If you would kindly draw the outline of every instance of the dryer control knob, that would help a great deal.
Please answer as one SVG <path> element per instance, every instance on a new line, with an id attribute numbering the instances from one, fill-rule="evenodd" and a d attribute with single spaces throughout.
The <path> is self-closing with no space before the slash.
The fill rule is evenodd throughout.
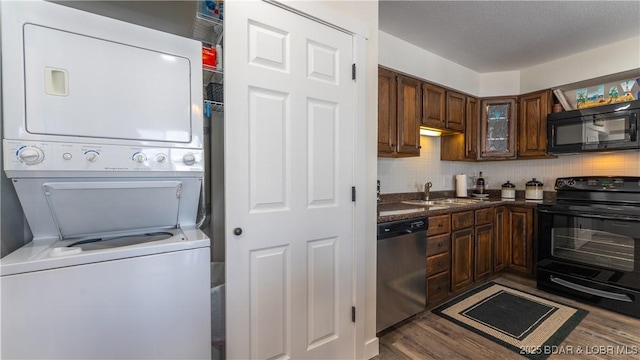
<path id="1" fill-rule="evenodd" d="M 146 159 L 147 158 L 143 155 L 145 154 L 136 154 L 134 158 L 135 162 L 139 163 L 143 163 Z"/>
<path id="2" fill-rule="evenodd" d="M 44 159 L 44 152 L 40 148 L 33 146 L 28 146 L 23 148 L 19 151 L 17 155 L 19 160 L 23 163 L 27 165 L 35 165 L 41 163 Z"/>
<path id="3" fill-rule="evenodd" d="M 85 153 L 86 159 L 91 162 L 93 162 L 97 161 L 99 155 L 98 153 L 93 151 L 88 151 L 90 152 Z"/>
<path id="4" fill-rule="evenodd" d="M 186 165 L 190 165 L 188 166 L 195 164 L 196 160 L 195 156 L 192 154 L 185 154 L 183 157 L 183 163 Z"/>
<path id="5" fill-rule="evenodd" d="M 162 154 L 160 154 L 156 156 L 156 161 L 159 163 L 163 163 L 165 162 L 167 158 L 166 155 Z"/>

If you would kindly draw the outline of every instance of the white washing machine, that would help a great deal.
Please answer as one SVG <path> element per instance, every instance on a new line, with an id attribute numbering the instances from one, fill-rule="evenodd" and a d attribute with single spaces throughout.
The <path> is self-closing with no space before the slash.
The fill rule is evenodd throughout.
<path id="1" fill-rule="evenodd" d="M 0 260 L 0 358 L 10 359 L 209 359 L 211 354 L 210 241 L 197 227 L 197 214 L 203 186 L 201 43 L 43 1 L 1 2 L 3 114 L 3 157 L 5 173 L 12 180 L 34 240 Z"/>

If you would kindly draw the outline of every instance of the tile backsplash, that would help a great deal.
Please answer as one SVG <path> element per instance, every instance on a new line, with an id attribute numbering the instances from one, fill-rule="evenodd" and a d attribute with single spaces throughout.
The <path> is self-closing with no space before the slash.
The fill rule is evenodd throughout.
<path id="1" fill-rule="evenodd" d="M 556 177 L 598 175 L 633 176 L 640 176 L 640 151 L 627 151 L 607 153 L 598 153 L 560 156 L 556 159 L 524 160 L 477 162 L 457 162 L 440 160 L 440 137 L 421 136 L 421 157 L 390 159 L 392 158 L 378 158 L 378 178 L 381 183 L 381 193 L 390 193 L 423 191 L 424 182 L 432 181 L 432 191 L 449 190 L 455 189 L 455 174 L 467 174 L 470 189 L 472 176 L 477 176 L 481 170 L 489 189 L 497 189 L 508 180 L 515 184 L 518 190 L 524 190 L 526 182 L 535 177 L 544 184 L 544 190 L 552 191 Z"/>

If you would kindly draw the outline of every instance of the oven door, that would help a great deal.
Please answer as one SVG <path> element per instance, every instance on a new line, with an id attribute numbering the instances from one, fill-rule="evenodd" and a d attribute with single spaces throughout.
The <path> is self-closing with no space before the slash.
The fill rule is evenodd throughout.
<path id="1" fill-rule="evenodd" d="M 554 210 L 553 206 L 543 205 L 538 208 L 539 229 L 538 258 L 536 276 L 538 289 L 565 296 L 617 312 L 640 318 L 640 219 L 620 214 L 603 214 Z"/>
<path id="2" fill-rule="evenodd" d="M 557 211 L 552 207 L 548 208 L 540 207 L 539 212 L 539 235 L 538 254 L 539 266 L 549 266 L 549 260 L 557 263 L 578 265 L 587 270 L 573 270 L 574 275 L 615 285 L 635 289 L 640 289 L 640 220 L 623 214 L 606 214 L 580 213 L 568 211 Z"/>

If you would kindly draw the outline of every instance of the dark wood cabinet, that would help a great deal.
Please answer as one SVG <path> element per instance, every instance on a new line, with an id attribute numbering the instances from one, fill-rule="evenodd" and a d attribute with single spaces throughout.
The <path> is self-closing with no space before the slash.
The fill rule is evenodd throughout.
<path id="1" fill-rule="evenodd" d="M 461 230 L 454 231 L 451 236 L 451 290 L 454 292 L 463 288 L 473 282 L 473 258 L 474 252 L 473 229 L 470 228 Z"/>
<path id="2" fill-rule="evenodd" d="M 479 155 L 481 159 L 512 159 L 516 157 L 516 138 L 517 120 L 516 101 L 515 97 L 507 97 L 503 98 L 497 98 L 483 99 L 481 103 L 480 144 L 480 151 Z"/>
<path id="3" fill-rule="evenodd" d="M 493 272 L 492 260 L 493 252 L 493 237 L 494 235 L 493 224 L 480 225 L 475 227 L 475 244 L 474 242 L 475 249 L 474 258 L 475 262 L 474 277 L 474 282 L 488 278 Z"/>
<path id="4" fill-rule="evenodd" d="M 463 211 L 465 212 L 454 213 L 451 215 L 452 221 L 451 248 L 451 291 L 455 292 L 474 282 L 474 231 L 473 227 L 474 221 L 474 211 Z"/>
<path id="5" fill-rule="evenodd" d="M 419 156 L 420 152 L 420 137 L 419 130 L 421 115 L 421 82 L 417 79 L 399 75 L 397 77 L 398 90 L 397 107 L 397 123 L 398 143 L 397 150 L 398 154 L 414 156 Z"/>
<path id="6" fill-rule="evenodd" d="M 490 208 L 480 209 L 475 211 L 474 249 L 474 282 L 488 278 L 493 272 L 492 260 L 493 254 L 493 244 L 494 232 L 493 228 L 494 214 L 494 208 Z"/>
<path id="7" fill-rule="evenodd" d="M 509 260 L 507 267 L 511 270 L 526 274 L 532 274 L 533 270 L 533 209 L 526 207 L 509 207 L 509 229 L 510 237 Z"/>
<path id="8" fill-rule="evenodd" d="M 446 91 L 445 89 L 435 85 L 427 83 L 422 83 L 422 116 L 421 123 L 423 126 L 441 129 L 446 128 Z"/>
<path id="9" fill-rule="evenodd" d="M 422 83 L 422 118 L 421 122 L 422 126 L 442 131 L 444 134 L 457 133 L 461 133 L 465 130 L 466 114 L 466 95 L 440 87 L 436 85 L 428 83 Z"/>
<path id="10" fill-rule="evenodd" d="M 446 129 L 463 132 L 465 128 L 466 112 L 466 96 L 463 94 L 448 90 L 446 93 Z"/>
<path id="11" fill-rule="evenodd" d="M 450 295 L 450 265 L 451 261 L 450 252 L 451 243 L 450 232 L 450 214 L 429 217 L 429 222 L 427 244 L 427 267 L 426 271 L 427 283 L 427 305 L 434 304 Z"/>
<path id="12" fill-rule="evenodd" d="M 538 158 L 549 157 L 547 153 L 547 116 L 551 111 L 551 105 L 552 103 L 550 90 L 545 90 L 523 95 L 519 97 L 518 128 L 518 158 Z"/>
<path id="13" fill-rule="evenodd" d="M 464 136 L 465 143 L 464 147 L 465 151 L 465 159 L 474 160 L 478 159 L 478 139 L 479 117 L 479 102 L 477 98 L 467 97 L 466 100 L 466 122 Z"/>
<path id="14" fill-rule="evenodd" d="M 397 140 L 396 119 L 396 103 L 397 99 L 396 90 L 396 74 L 380 67 L 378 70 L 378 156 L 392 156 L 396 151 Z"/>
<path id="15" fill-rule="evenodd" d="M 478 159 L 478 140 L 479 118 L 479 102 L 477 98 L 466 96 L 464 100 L 465 111 L 464 114 L 464 133 L 445 136 L 441 137 L 441 160 L 456 161 L 474 161 Z"/>
<path id="16" fill-rule="evenodd" d="M 498 272 L 502 270 L 506 267 L 509 260 L 509 244 L 510 232 L 508 214 L 508 209 L 502 205 L 495 208 L 494 223 L 493 254 L 493 271 Z"/>
<path id="17" fill-rule="evenodd" d="M 405 76 L 383 68 L 378 69 L 378 157 L 404 157 L 420 155 L 420 140 L 419 129 L 421 117 L 421 80 Z"/>

